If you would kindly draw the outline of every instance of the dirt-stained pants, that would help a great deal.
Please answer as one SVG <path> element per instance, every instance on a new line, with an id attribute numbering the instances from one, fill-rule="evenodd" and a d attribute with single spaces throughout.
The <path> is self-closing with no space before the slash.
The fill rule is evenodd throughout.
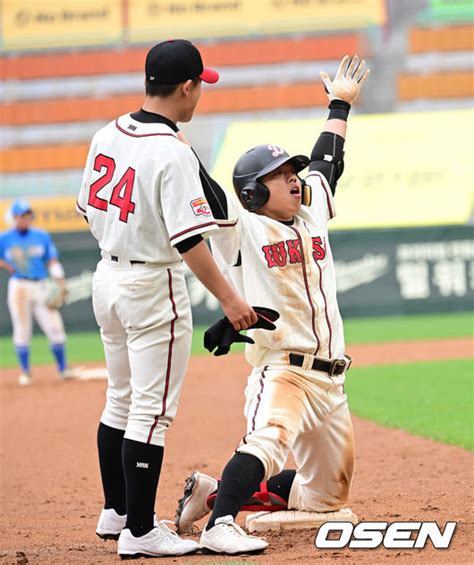
<path id="1" fill-rule="evenodd" d="M 291 451 L 298 467 L 289 498 L 289 509 L 316 511 L 331 511 L 342 508 L 348 501 L 354 465 L 354 444 L 352 424 L 346 397 L 343 389 L 344 375 L 330 378 L 326 373 L 285 365 L 269 365 L 252 370 L 246 390 L 245 414 L 247 419 L 247 433 L 237 451 L 251 454 L 259 458 L 265 467 L 265 480 L 281 472 Z"/>

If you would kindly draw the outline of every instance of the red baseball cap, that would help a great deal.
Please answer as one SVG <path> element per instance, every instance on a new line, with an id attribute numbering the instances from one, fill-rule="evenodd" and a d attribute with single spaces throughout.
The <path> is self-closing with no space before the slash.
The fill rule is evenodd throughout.
<path id="1" fill-rule="evenodd" d="M 181 39 L 175 39 L 159 43 L 149 50 L 146 58 L 145 69 L 146 81 L 151 84 L 164 85 L 171 85 L 178 84 L 190 79 L 199 78 L 207 83 L 214 84 L 219 80 L 219 73 L 215 70 L 204 66 L 200 52 L 190 41 Z"/>

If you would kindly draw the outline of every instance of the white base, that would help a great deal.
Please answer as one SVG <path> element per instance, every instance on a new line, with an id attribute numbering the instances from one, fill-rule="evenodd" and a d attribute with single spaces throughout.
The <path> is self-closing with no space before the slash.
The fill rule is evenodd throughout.
<path id="1" fill-rule="evenodd" d="M 358 518 L 348 507 L 334 512 L 287 511 L 267 512 L 261 512 L 249 514 L 246 519 L 246 527 L 249 532 L 276 531 L 284 530 L 305 529 L 319 528 L 324 522 L 344 521 L 348 521 L 354 524 L 358 523 Z"/>
<path id="2" fill-rule="evenodd" d="M 108 379 L 108 370 L 104 367 L 92 367 L 76 366 L 69 369 L 69 374 L 64 380 L 72 379 L 77 380 L 83 380 Z"/>

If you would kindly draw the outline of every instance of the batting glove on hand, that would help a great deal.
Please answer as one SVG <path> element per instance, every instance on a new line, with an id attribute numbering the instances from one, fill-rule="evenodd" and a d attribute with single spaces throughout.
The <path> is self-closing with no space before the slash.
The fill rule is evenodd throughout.
<path id="1" fill-rule="evenodd" d="M 220 356 L 228 353 L 232 344 L 237 342 L 255 344 L 254 340 L 248 336 L 240 334 L 239 331 L 235 330 L 226 316 L 208 328 L 204 334 L 204 347 L 210 352 L 214 352 L 214 356 Z M 279 313 L 272 309 L 261 307 L 253 307 L 258 319 L 249 329 L 263 329 L 271 331 L 277 329 L 274 323 L 279 317 Z"/>
<path id="2" fill-rule="evenodd" d="M 357 55 L 350 57 L 346 55 L 341 62 L 335 77 L 332 82 L 327 73 L 321 71 L 320 74 L 330 101 L 337 99 L 342 100 L 352 105 L 357 98 L 362 88 L 364 82 L 370 73 L 369 69 L 365 70 L 365 60 L 361 60 Z"/>

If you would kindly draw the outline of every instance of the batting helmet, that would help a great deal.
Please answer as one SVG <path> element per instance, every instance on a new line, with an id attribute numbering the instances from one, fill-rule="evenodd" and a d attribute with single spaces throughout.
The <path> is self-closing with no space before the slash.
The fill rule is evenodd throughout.
<path id="1" fill-rule="evenodd" d="M 244 208 L 250 211 L 254 211 L 262 207 L 268 201 L 270 194 L 268 188 L 259 180 L 264 176 L 287 162 L 291 162 L 297 173 L 307 167 L 310 161 L 305 155 L 297 155 L 292 157 L 281 147 L 274 145 L 259 145 L 249 150 L 240 157 L 235 166 L 233 172 L 233 184 L 237 195 Z M 300 179 L 302 184 L 302 203 L 309 205 L 308 199 L 309 187 L 305 184 L 304 180 Z"/>

